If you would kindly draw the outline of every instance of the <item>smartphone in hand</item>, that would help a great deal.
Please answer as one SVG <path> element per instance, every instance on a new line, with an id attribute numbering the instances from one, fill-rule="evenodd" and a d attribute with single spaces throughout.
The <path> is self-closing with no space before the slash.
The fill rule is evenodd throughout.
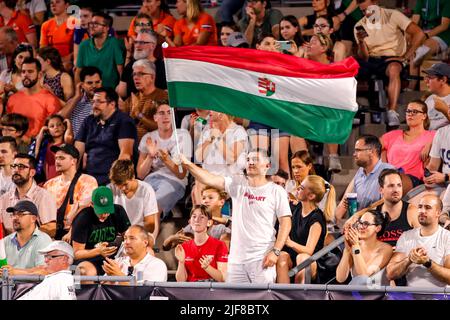
<path id="1" fill-rule="evenodd" d="M 280 51 L 288 51 L 292 48 L 292 44 L 290 40 L 286 41 L 276 41 L 279 45 Z"/>

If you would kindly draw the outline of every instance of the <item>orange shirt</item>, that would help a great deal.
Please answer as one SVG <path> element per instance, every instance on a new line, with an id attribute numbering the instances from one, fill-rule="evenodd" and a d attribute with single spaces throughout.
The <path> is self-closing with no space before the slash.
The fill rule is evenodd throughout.
<path id="1" fill-rule="evenodd" d="M 158 19 L 152 19 L 153 26 L 153 30 L 157 31 L 157 27 L 159 24 L 163 24 L 167 32 L 167 34 L 170 38 L 172 36 L 173 30 L 176 20 L 171 14 L 161 11 L 160 15 Z M 128 37 L 132 37 L 136 36 L 136 34 L 134 30 L 134 24 L 136 17 L 131 21 L 127 35 Z"/>
<path id="2" fill-rule="evenodd" d="M 74 204 L 78 204 L 79 207 L 88 205 L 91 200 L 92 192 L 98 187 L 97 180 L 93 177 L 86 174 L 82 174 L 76 184 L 74 188 L 73 196 Z M 49 180 L 45 183 L 43 187 L 48 191 L 53 194 L 56 198 L 56 204 L 58 208 L 62 205 L 70 186 L 71 181 L 65 181 L 62 174 Z M 65 213 L 65 217 L 71 210 L 73 205 L 68 202 Z M 65 227 L 68 228 L 69 226 L 65 220 Z"/>
<path id="3" fill-rule="evenodd" d="M 187 20 L 186 18 L 182 18 L 176 21 L 174 28 L 174 36 L 181 35 L 182 39 L 183 45 L 192 45 L 196 44 L 198 38 L 201 32 L 206 31 L 211 33 L 207 45 L 213 46 L 217 45 L 217 36 L 216 25 L 213 17 L 206 13 L 207 12 L 202 12 L 199 17 L 192 29 L 189 29 Z"/>
<path id="4" fill-rule="evenodd" d="M 19 43 L 28 42 L 25 35 L 29 34 L 36 33 L 35 27 L 30 17 L 17 11 L 14 11 L 12 16 L 6 25 L 12 27 L 16 31 L 18 38 Z M 4 20 L 2 16 L 0 16 L 0 27 L 5 26 Z"/>
<path id="5" fill-rule="evenodd" d="M 73 52 L 73 44 L 74 30 L 67 27 L 67 23 L 63 23 L 58 26 L 55 17 L 43 23 L 41 28 L 40 47 L 51 46 L 57 49 L 62 57 L 66 57 Z"/>
<path id="6" fill-rule="evenodd" d="M 61 107 L 58 98 L 46 89 L 43 89 L 39 92 L 32 95 L 27 94 L 24 90 L 18 92 L 12 95 L 8 100 L 7 107 L 7 113 L 18 113 L 28 118 L 29 122 L 29 129 L 25 135 L 29 137 L 35 137 L 45 123 L 45 119 L 49 116 L 58 112 Z"/>

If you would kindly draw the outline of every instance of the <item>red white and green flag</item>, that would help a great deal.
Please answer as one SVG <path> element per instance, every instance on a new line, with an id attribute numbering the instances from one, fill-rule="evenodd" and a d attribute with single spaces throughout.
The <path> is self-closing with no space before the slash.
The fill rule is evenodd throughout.
<path id="1" fill-rule="evenodd" d="M 5 248 L 3 236 L 3 227 L 1 223 L 0 224 L 0 267 L 7 265 L 7 261 Z"/>
<path id="2" fill-rule="evenodd" d="M 356 93 L 357 83 L 355 79 L 359 66 L 355 59 L 348 58 L 340 62 L 327 65 L 308 60 L 274 52 L 249 49 L 205 46 L 184 47 L 164 49 L 169 97 L 171 107 L 209 109 L 248 119 L 268 125 L 311 140 L 329 143 L 344 143 L 350 134 L 354 115 L 357 110 Z"/>

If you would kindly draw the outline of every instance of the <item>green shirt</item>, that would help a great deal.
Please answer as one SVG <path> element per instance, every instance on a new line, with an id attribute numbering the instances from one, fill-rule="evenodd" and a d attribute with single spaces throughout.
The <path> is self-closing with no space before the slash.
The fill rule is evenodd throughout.
<path id="1" fill-rule="evenodd" d="M 82 68 L 88 66 L 94 66 L 100 69 L 102 73 L 102 83 L 104 87 L 115 88 L 119 82 L 119 74 L 117 70 L 117 65 L 123 65 L 124 63 L 123 51 L 120 44 L 120 41 L 114 37 L 108 36 L 108 37 L 100 50 L 96 48 L 93 39 L 84 40 L 80 45 L 77 61 L 77 67 Z"/>
<path id="2" fill-rule="evenodd" d="M 15 232 L 9 235 L 4 239 L 6 255 L 8 264 L 15 268 L 24 269 L 32 268 L 41 265 L 45 263 L 44 259 L 44 255 L 38 253 L 38 250 L 44 249 L 47 246 L 52 242 L 51 238 L 45 233 L 40 231 L 36 226 L 31 238 L 23 247 L 19 247 L 17 239 L 17 233 Z"/>
<path id="3" fill-rule="evenodd" d="M 351 13 L 350 14 L 355 21 L 357 21 L 361 20 L 364 16 L 364 15 L 358 6 L 357 6 L 355 10 Z M 343 0 L 343 4 L 345 8 L 348 8 L 352 1 L 353 0 Z"/>
<path id="4" fill-rule="evenodd" d="M 421 28 L 425 31 L 430 30 L 436 27 L 441 24 L 442 17 L 450 18 L 450 0 L 417 0 L 415 9 L 414 10 L 414 14 L 420 15 L 420 24 Z M 448 45 L 450 44 L 450 28 L 446 29 L 448 30 L 442 32 L 437 35 L 440 38 Z"/>

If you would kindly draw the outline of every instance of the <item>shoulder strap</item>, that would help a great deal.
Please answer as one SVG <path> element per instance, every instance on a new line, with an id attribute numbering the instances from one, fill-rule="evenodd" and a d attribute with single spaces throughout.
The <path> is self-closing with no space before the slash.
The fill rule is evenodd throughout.
<path id="1" fill-rule="evenodd" d="M 56 230 L 57 236 L 55 236 L 55 240 L 56 239 L 59 233 L 63 232 L 64 228 L 64 219 L 67 206 L 68 203 L 73 204 L 73 195 L 75 187 L 76 184 L 78 180 L 82 173 L 81 170 L 78 170 L 71 182 L 71 183 L 61 206 L 58 208 L 57 213 L 57 232 Z"/>

